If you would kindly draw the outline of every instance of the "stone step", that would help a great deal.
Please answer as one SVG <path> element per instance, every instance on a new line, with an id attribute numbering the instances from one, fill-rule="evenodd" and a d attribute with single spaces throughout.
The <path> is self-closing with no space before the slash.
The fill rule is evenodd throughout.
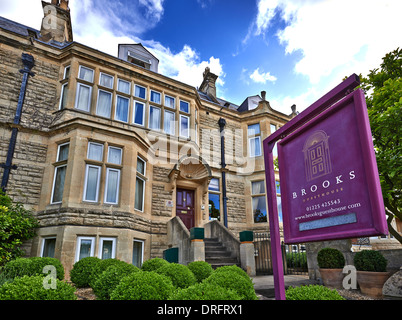
<path id="1" fill-rule="evenodd" d="M 232 253 L 225 248 L 218 238 L 204 238 L 205 248 L 205 261 L 209 263 L 213 269 L 223 266 L 238 265 L 237 259 L 236 257 L 232 257 Z"/>

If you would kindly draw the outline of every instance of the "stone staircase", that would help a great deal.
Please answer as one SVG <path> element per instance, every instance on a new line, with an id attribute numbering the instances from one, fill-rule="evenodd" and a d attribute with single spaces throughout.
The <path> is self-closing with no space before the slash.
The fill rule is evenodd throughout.
<path id="1" fill-rule="evenodd" d="M 239 266 L 239 264 L 236 257 L 232 257 L 232 253 L 220 242 L 218 238 L 204 238 L 205 250 L 205 261 L 209 263 L 215 269 L 221 266 L 235 265 Z"/>

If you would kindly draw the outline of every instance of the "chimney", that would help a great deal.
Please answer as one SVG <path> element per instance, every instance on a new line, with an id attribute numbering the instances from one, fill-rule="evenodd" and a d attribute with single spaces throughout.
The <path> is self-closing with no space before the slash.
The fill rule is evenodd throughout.
<path id="1" fill-rule="evenodd" d="M 42 5 L 44 14 L 44 18 L 43 18 L 40 32 L 42 41 L 49 42 L 53 40 L 61 43 L 73 41 L 73 37 L 71 21 L 70 10 L 68 6 L 68 0 L 52 0 L 51 3 L 46 2 L 42 0 Z"/>
<path id="2" fill-rule="evenodd" d="M 203 75 L 203 81 L 199 89 L 202 92 L 207 94 L 213 101 L 218 103 L 216 95 L 216 88 L 215 84 L 218 77 L 218 76 L 210 72 L 210 68 L 206 67 L 204 72 Z"/>

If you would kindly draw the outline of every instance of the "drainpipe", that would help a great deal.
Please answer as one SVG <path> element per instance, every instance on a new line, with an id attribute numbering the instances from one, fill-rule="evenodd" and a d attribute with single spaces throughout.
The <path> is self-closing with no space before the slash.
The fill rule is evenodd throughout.
<path id="1" fill-rule="evenodd" d="M 14 118 L 12 132 L 10 140 L 7 154 L 6 163 L 0 164 L 4 169 L 1 185 L 3 192 L 6 192 L 8 182 L 10 173 L 12 169 L 17 169 L 17 165 L 12 165 L 12 161 L 17 138 L 18 131 L 18 127 L 14 125 L 19 125 L 21 120 L 22 110 L 29 76 L 35 76 L 31 71 L 34 65 L 34 59 L 32 55 L 23 53 L 21 57 L 24 68 L 19 70 L 23 75 L 17 107 L 16 113 Z"/>
<path id="2" fill-rule="evenodd" d="M 225 150 L 224 141 L 225 143 L 224 136 L 224 128 L 226 124 L 226 123 L 225 119 L 221 118 L 218 121 L 218 123 L 220 128 L 221 146 L 221 160 L 222 180 L 222 186 L 223 204 L 224 222 L 224 226 L 228 228 L 227 217 L 227 207 L 226 186 L 226 178 L 225 174 L 226 174 L 225 169 L 226 165 L 225 160 Z"/>

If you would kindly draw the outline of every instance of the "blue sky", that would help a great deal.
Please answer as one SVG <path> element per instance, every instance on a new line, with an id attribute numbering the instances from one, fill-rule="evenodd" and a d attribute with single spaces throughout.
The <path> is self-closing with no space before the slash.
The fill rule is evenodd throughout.
<path id="1" fill-rule="evenodd" d="M 296 103 L 298 112 L 303 110 L 340 82 L 343 77 L 354 73 L 366 75 L 369 70 L 379 66 L 384 55 L 402 45 L 402 20 L 400 16 L 402 9 L 402 1 L 398 0 L 201 0 L 70 0 L 74 40 L 116 56 L 118 43 L 141 43 L 160 59 L 159 72 L 163 74 L 194 86 L 200 86 L 205 67 L 209 66 L 212 72 L 218 75 L 217 90 L 218 96 L 239 105 L 248 96 L 259 94 L 264 89 L 267 93 L 267 99 L 273 108 L 285 113 L 290 113 L 290 106 Z M 0 15 L 39 30 L 43 15 L 41 0 L 0 0 Z"/>

